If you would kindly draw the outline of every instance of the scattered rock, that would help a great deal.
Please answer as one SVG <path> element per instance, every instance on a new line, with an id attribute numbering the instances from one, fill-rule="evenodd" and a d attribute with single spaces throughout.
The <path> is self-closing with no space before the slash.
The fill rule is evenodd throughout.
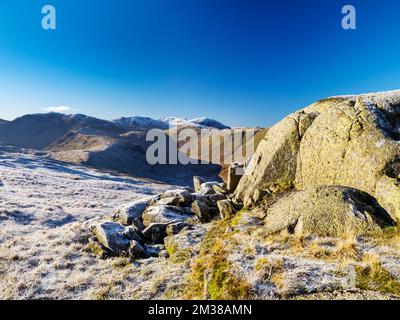
<path id="1" fill-rule="evenodd" d="M 153 245 L 146 245 L 145 247 L 146 253 L 148 257 L 152 257 L 156 258 L 163 257 L 163 256 L 165 252 L 165 246 L 161 244 L 157 244 Z"/>
<path id="2" fill-rule="evenodd" d="M 229 200 L 221 200 L 217 202 L 217 206 L 220 213 L 220 215 L 222 219 L 226 219 L 231 217 L 234 215 L 235 211 L 234 207 L 231 201 Z"/>
<path id="3" fill-rule="evenodd" d="M 234 192 L 236 189 L 244 173 L 244 166 L 237 162 L 236 162 L 229 165 L 228 171 L 227 188 L 230 192 Z"/>
<path id="4" fill-rule="evenodd" d="M 142 220 L 137 218 L 138 219 L 134 219 L 132 222 L 132 226 L 136 227 L 137 230 L 142 231 L 145 229 L 145 226 L 143 225 Z"/>
<path id="5" fill-rule="evenodd" d="M 194 191 L 196 192 L 200 191 L 201 187 L 201 185 L 206 181 L 201 177 L 195 176 L 193 177 Z"/>
<path id="6" fill-rule="evenodd" d="M 182 206 L 189 205 L 191 204 L 193 200 L 192 195 L 188 190 L 182 189 L 177 189 L 179 190 L 174 190 L 166 191 L 166 192 L 162 194 L 161 198 L 173 198 L 177 201 L 175 205 L 180 205 Z"/>
<path id="7" fill-rule="evenodd" d="M 223 194 L 219 193 L 215 193 L 217 194 L 211 195 L 208 197 L 210 204 L 208 205 L 212 206 L 216 206 L 218 201 L 227 199 L 227 196 Z"/>
<path id="8" fill-rule="evenodd" d="M 226 188 L 226 185 L 223 183 L 221 183 L 217 185 L 213 185 L 212 187 L 215 193 L 223 194 L 226 195 L 228 191 Z"/>
<path id="9" fill-rule="evenodd" d="M 214 194 L 215 192 L 213 188 L 214 186 L 218 186 L 219 184 L 219 182 L 206 182 L 202 184 L 200 190 L 195 193 L 197 193 L 201 195 L 207 196 L 208 195 Z"/>
<path id="10" fill-rule="evenodd" d="M 134 219 L 141 219 L 142 215 L 145 210 L 151 203 L 160 199 L 159 195 L 155 196 L 152 196 L 141 199 L 134 202 L 115 211 L 113 216 L 114 220 L 116 220 L 125 225 L 131 225 Z"/>
<path id="11" fill-rule="evenodd" d="M 129 251 L 128 250 L 129 254 L 133 259 L 141 259 L 147 257 L 147 255 L 145 249 L 140 242 L 136 241 L 137 240 L 133 240 L 130 242 Z"/>
<path id="12" fill-rule="evenodd" d="M 179 222 L 177 223 L 169 224 L 166 229 L 166 230 L 167 235 L 175 235 L 182 231 L 182 230 L 188 226 L 188 224 L 184 222 Z"/>
<path id="13" fill-rule="evenodd" d="M 192 205 L 192 211 L 199 219 L 202 223 L 205 223 L 210 222 L 211 218 L 211 208 L 205 203 L 201 201 L 197 200 L 195 200 Z"/>
<path id="14" fill-rule="evenodd" d="M 128 250 L 130 240 L 124 235 L 125 228 L 120 224 L 112 222 L 103 222 L 105 223 L 100 223 L 93 226 L 92 230 L 98 241 L 104 246 L 113 252 L 117 254 L 122 254 Z"/>
<path id="15" fill-rule="evenodd" d="M 114 255 L 115 255 L 112 251 L 108 249 L 103 245 L 99 242 L 95 236 L 88 238 L 88 244 L 87 248 L 94 254 L 99 257 L 99 258 L 104 259 L 111 257 Z"/>
<path id="16" fill-rule="evenodd" d="M 183 221 L 189 217 L 189 215 L 184 214 L 184 210 L 182 208 L 174 206 L 156 205 L 155 206 L 151 206 L 146 209 L 142 216 L 144 226 L 148 226 L 153 223 L 167 223 Z"/>
<path id="17" fill-rule="evenodd" d="M 159 244 L 163 243 L 164 238 L 167 236 L 166 229 L 168 225 L 168 223 L 151 223 L 145 230 L 144 228 L 143 234 L 146 241 L 152 244 Z"/>
<path id="18" fill-rule="evenodd" d="M 144 244 L 144 237 L 141 231 L 139 230 L 134 226 L 127 226 L 122 234 L 130 240 L 133 241 L 133 240 L 138 242 L 142 244 L 143 242 Z"/>

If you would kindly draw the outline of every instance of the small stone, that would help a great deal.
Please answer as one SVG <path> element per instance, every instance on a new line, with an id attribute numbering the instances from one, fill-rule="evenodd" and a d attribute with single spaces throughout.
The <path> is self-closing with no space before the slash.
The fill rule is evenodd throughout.
<path id="1" fill-rule="evenodd" d="M 142 244 L 135 240 L 133 240 L 130 242 L 129 251 L 128 250 L 129 254 L 133 259 L 139 259 L 144 258 L 146 257 L 146 253 L 144 248 L 142 245 Z"/>
<path id="2" fill-rule="evenodd" d="M 174 198 L 175 204 L 173 205 L 182 205 L 180 206 L 190 205 L 193 201 L 191 193 L 187 190 L 183 189 L 178 189 L 176 190 L 171 190 L 167 191 L 163 194 L 161 196 L 162 199 L 167 198 Z"/>
<path id="3" fill-rule="evenodd" d="M 182 231 L 182 230 L 188 226 L 188 224 L 183 222 L 177 222 L 179 223 L 170 224 L 167 226 L 166 231 L 167 235 L 175 235 Z"/>
<path id="4" fill-rule="evenodd" d="M 199 219 L 202 223 L 206 223 L 210 221 L 211 219 L 211 208 L 206 204 L 198 200 L 197 200 L 193 202 L 192 207 L 192 211 Z"/>
<path id="5" fill-rule="evenodd" d="M 119 222 L 125 225 L 131 225 L 134 219 L 141 218 L 144 211 L 151 203 L 160 199 L 160 196 L 151 196 L 133 202 L 121 208 L 114 211 L 113 216 L 114 220 Z"/>
<path id="6" fill-rule="evenodd" d="M 212 187 L 215 193 L 226 194 L 228 192 L 225 186 L 225 184 L 220 184 L 216 185 L 213 185 Z"/>
<path id="7" fill-rule="evenodd" d="M 196 192 L 200 191 L 201 187 L 201 186 L 205 181 L 202 177 L 196 176 L 193 177 L 194 191 Z"/>
<path id="8" fill-rule="evenodd" d="M 123 233 L 123 235 L 127 237 L 130 240 L 134 240 L 140 243 L 143 243 L 144 241 L 144 237 L 141 231 L 137 229 L 137 228 L 133 226 L 128 226 L 130 227 L 126 227 Z"/>
<path id="9" fill-rule="evenodd" d="M 228 189 L 231 193 L 235 191 L 242 177 L 243 173 L 243 167 L 244 166 L 239 163 L 235 162 L 229 166 L 228 173 L 227 189 Z"/>
<path id="10" fill-rule="evenodd" d="M 166 229 L 168 225 L 168 223 L 152 223 L 145 229 L 143 231 L 144 238 L 150 243 L 153 244 L 159 244 L 163 243 L 164 238 L 167 236 Z"/>
<path id="11" fill-rule="evenodd" d="M 221 218 L 224 219 L 226 219 L 232 216 L 235 212 L 232 202 L 229 200 L 221 200 L 217 202 L 217 206 L 219 210 Z"/>

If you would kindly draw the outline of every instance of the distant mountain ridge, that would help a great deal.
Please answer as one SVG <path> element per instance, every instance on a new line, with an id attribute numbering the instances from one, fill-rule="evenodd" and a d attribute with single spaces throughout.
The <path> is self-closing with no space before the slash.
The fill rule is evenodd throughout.
<path id="1" fill-rule="evenodd" d="M 43 114 L 31 114 L 20 117 L 12 121 L 0 122 L 0 144 L 35 150 L 42 150 L 55 159 L 67 162 L 87 165 L 101 169 L 105 169 L 140 177 L 148 177 L 163 181 L 169 181 L 173 180 L 174 184 L 188 185 L 195 174 L 207 177 L 216 177 L 220 170 L 220 165 L 196 165 L 183 167 L 179 165 L 149 165 L 146 160 L 146 151 L 151 142 L 146 141 L 146 135 L 149 130 L 154 128 L 164 130 L 169 138 L 168 131 L 171 127 L 181 128 L 186 127 L 221 129 L 230 128 L 215 120 L 207 118 L 201 118 L 190 120 L 173 117 L 160 120 L 143 117 L 126 117 L 110 121 L 99 119 L 81 114 L 70 115 L 57 113 L 47 113 Z"/>

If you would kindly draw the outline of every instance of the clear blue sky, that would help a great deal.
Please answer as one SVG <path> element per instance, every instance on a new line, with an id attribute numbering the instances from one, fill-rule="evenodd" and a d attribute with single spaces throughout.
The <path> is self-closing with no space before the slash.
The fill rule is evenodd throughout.
<path id="1" fill-rule="evenodd" d="M 0 118 L 11 119 L 26 113 L 43 112 L 44 108 L 56 106 L 68 106 L 81 113 L 108 119 L 123 116 L 140 115 L 158 118 L 172 115 L 186 117 L 210 116 L 231 125 L 266 126 L 275 122 L 285 115 L 318 99 L 331 95 L 357 93 L 400 88 L 400 2 L 396 0 L 281 0 L 277 1 L 257 0 L 64 0 L 0 0 Z M 354 4 L 357 10 L 357 31 L 344 31 L 341 27 L 341 7 L 346 4 Z M 41 27 L 41 7 L 51 3 L 57 8 L 57 31 L 44 31 Z"/>

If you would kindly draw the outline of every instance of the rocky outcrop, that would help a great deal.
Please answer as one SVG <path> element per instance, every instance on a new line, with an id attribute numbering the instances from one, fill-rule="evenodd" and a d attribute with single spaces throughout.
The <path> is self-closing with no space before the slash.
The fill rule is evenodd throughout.
<path id="1" fill-rule="evenodd" d="M 387 213 L 377 202 L 374 198 L 364 192 L 349 188 L 334 186 L 329 187 L 321 187 L 304 191 L 296 191 L 282 198 L 268 209 L 264 227 L 267 234 L 273 234 L 284 230 L 297 235 L 306 235 L 310 234 L 322 236 L 339 237 L 349 233 L 356 235 L 377 235 L 381 234 L 383 228 L 394 225 L 394 222 Z"/>
<path id="2" fill-rule="evenodd" d="M 124 255 L 128 254 L 134 259 L 142 259 L 166 254 L 163 246 L 165 237 L 173 237 L 194 225 L 201 223 L 208 223 L 215 219 L 220 219 L 232 214 L 235 209 L 228 197 L 225 185 L 218 182 L 204 182 L 200 184 L 202 178 L 196 177 L 193 179 L 199 183 L 197 192 L 193 193 L 185 189 L 170 190 L 161 194 L 144 198 L 136 201 L 115 211 L 113 217 L 116 222 L 100 222 L 93 225 L 91 229 L 95 237 L 92 242 L 92 248 L 103 258 L 115 255 Z"/>
<path id="3" fill-rule="evenodd" d="M 293 113 L 270 129 L 260 144 L 235 192 L 235 200 L 249 206 L 257 203 L 267 194 L 291 189 L 304 190 L 321 186 L 339 185 L 361 190 L 375 197 L 394 219 L 398 219 L 400 215 L 397 197 L 399 177 L 400 157 L 400 91 L 355 96 L 335 97 L 322 100 L 300 111 Z"/>
<path id="4" fill-rule="evenodd" d="M 253 203 L 258 202 L 264 193 L 282 189 L 290 188 L 293 184 L 296 176 L 297 158 L 300 146 L 300 142 L 307 128 L 311 125 L 317 114 L 313 112 L 309 113 L 304 111 L 300 111 L 289 116 L 270 129 L 259 145 L 236 190 L 236 197 L 242 201 L 246 207 Z"/>

